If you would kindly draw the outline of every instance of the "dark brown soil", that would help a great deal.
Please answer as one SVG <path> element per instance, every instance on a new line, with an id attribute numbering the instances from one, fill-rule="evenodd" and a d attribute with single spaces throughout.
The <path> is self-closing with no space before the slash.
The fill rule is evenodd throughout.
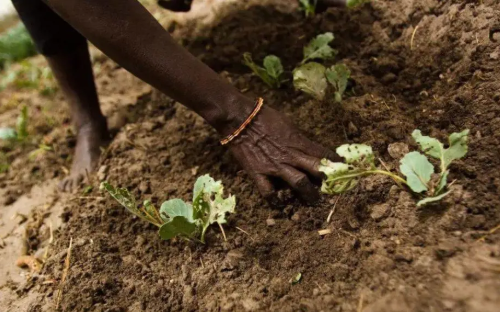
<path id="1" fill-rule="evenodd" d="M 57 237 L 55 255 L 50 257 L 42 274 L 61 281 L 70 236 L 74 240 L 69 277 L 64 285 L 60 308 L 65 311 L 425 311 L 497 311 L 500 304 L 500 233 L 494 233 L 478 240 L 500 224 L 500 152 L 500 43 L 489 40 L 490 29 L 500 23 L 500 4 L 495 0 L 484 0 L 480 6 L 472 1 L 402 0 L 398 1 L 378 1 L 354 11 L 331 10 L 308 20 L 287 6 L 287 1 L 275 1 L 276 5 L 252 5 L 243 10 L 238 6 L 221 11 L 217 26 L 201 29 L 194 25 L 178 27 L 173 32 L 195 54 L 243 92 L 264 97 L 267 104 L 285 113 L 314 140 L 332 149 L 346 142 L 369 143 L 386 165 L 394 169 L 399 162 L 388 154 L 388 144 L 403 142 L 416 149 L 409 135 L 417 128 L 430 135 L 444 139 L 448 134 L 467 128 L 471 131 L 468 156 L 451 167 L 451 179 L 456 181 L 451 195 L 440 204 L 418 209 L 412 196 L 384 178 L 365 179 L 357 189 L 339 198 L 324 196 L 318 206 L 306 206 L 284 192 L 285 208 L 272 208 L 263 201 L 254 185 L 225 148 L 219 145 L 216 133 L 196 114 L 154 91 L 142 94 L 130 109 L 136 117 L 119 132 L 103 157 L 100 175 L 93 178 L 94 191 L 86 197 L 77 197 L 67 203 L 64 226 Z M 158 204 L 175 197 L 189 200 L 196 176 L 206 173 L 223 181 L 228 192 L 237 195 L 237 214 L 232 215 L 225 229 L 228 240 L 224 242 L 221 232 L 215 227 L 209 230 L 206 245 L 177 241 L 163 242 L 158 237 L 155 228 L 132 216 L 110 198 L 98 191 L 99 178 L 129 189 L 140 199 L 149 199 Z M 333 46 L 340 52 L 337 61 L 347 63 L 353 74 L 353 86 L 341 106 L 331 101 L 317 102 L 295 91 L 289 81 L 281 90 L 269 90 L 241 64 L 242 53 L 249 51 L 257 61 L 269 54 L 280 55 L 288 72 L 300 61 L 303 45 L 316 35 L 331 30 L 336 36 Z M 42 285 L 43 279 L 33 281 L 41 302 L 28 308 L 39 312 L 49 302 L 52 308 L 58 291 L 55 285 Z M 289 280 L 299 273 L 303 274 L 301 282 L 293 286 Z M 317 235 L 320 229 L 330 229 L 332 233 L 323 237 Z M 108 68 L 108 75 L 118 75 L 122 69 Z M 333 208 L 332 222 L 328 224 L 325 219 Z M 266 224 L 268 219 L 275 219 L 273 227 Z"/>

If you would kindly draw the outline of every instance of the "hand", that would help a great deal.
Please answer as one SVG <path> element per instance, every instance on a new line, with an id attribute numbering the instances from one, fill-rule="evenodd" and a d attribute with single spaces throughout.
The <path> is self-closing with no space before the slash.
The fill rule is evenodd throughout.
<path id="1" fill-rule="evenodd" d="M 276 177 L 286 181 L 305 200 L 309 202 L 315 202 L 319 197 L 318 191 L 308 176 L 318 179 L 323 179 L 323 174 L 318 171 L 318 166 L 322 158 L 335 159 L 335 154 L 329 150 L 311 141 L 301 134 L 285 116 L 271 108 L 264 106 L 258 114 L 241 134 L 228 144 L 233 154 L 247 172 L 254 180 L 261 194 L 268 200 L 272 202 L 275 194 L 275 189 L 269 178 Z"/>

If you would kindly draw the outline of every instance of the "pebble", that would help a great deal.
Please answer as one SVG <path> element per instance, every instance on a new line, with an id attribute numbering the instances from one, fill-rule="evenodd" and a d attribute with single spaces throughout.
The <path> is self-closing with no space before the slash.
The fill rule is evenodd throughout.
<path id="1" fill-rule="evenodd" d="M 388 152 L 391 157 L 397 160 L 401 159 L 403 156 L 409 152 L 409 148 L 407 144 L 399 142 L 397 143 L 393 143 L 388 146 Z"/>
<path id="2" fill-rule="evenodd" d="M 274 226 L 276 223 L 275 219 L 270 218 L 266 220 L 267 227 L 268 226 Z"/>
<path id="3" fill-rule="evenodd" d="M 108 166 L 104 165 L 100 167 L 97 173 L 97 178 L 98 176 L 99 181 L 103 181 L 107 178 L 106 177 L 108 170 Z"/>
<path id="4" fill-rule="evenodd" d="M 390 211 L 390 207 L 389 204 L 379 204 L 381 205 L 376 205 L 372 207 L 372 211 L 371 212 L 370 217 L 376 221 L 380 221 L 381 220 L 388 215 Z"/>

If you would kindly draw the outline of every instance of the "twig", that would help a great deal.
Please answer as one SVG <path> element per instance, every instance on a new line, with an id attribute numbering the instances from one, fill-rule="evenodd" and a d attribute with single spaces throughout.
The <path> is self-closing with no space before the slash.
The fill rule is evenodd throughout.
<path id="1" fill-rule="evenodd" d="M 56 305 L 56 311 L 58 308 L 62 297 L 62 293 L 65 281 L 69 272 L 72 246 L 72 237 L 71 237 L 65 261 L 65 266 L 64 268 L 62 277 L 57 296 Z"/>
<path id="2" fill-rule="evenodd" d="M 419 25 L 417 25 L 414 30 L 411 37 L 410 48 L 412 51 L 413 49 L 414 39 L 417 29 L 418 31 Z"/>
<path id="3" fill-rule="evenodd" d="M 244 230 L 238 227 L 235 227 L 236 229 L 242 232 L 248 236 L 249 236 L 249 237 L 253 242 L 254 240 L 250 234 Z"/>
<path id="4" fill-rule="evenodd" d="M 326 222 L 329 223 L 331 222 L 331 218 L 335 211 L 336 207 L 337 204 L 339 200 L 342 196 L 342 194 L 339 196 L 338 196 L 335 202 L 333 207 L 330 212 L 327 218 Z"/>
<path id="5" fill-rule="evenodd" d="M 224 239 L 224 241 L 226 241 L 227 243 L 227 238 L 224 230 L 221 224 L 219 223 L 217 223 L 219 226 L 223 235 Z"/>
<path id="6" fill-rule="evenodd" d="M 489 231 L 488 232 L 488 233 L 477 240 L 477 242 L 484 241 L 488 235 L 494 234 L 496 231 L 500 229 L 500 225 L 499 225 L 495 227 Z"/>
<path id="7" fill-rule="evenodd" d="M 362 312 L 363 308 L 364 293 L 363 295 L 363 292 L 360 296 L 360 297 L 358 305 L 357 312 Z"/>

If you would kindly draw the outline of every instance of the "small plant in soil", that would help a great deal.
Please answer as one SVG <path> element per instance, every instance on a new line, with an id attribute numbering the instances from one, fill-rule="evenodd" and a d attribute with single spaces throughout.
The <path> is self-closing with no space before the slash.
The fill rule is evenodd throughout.
<path id="1" fill-rule="evenodd" d="M 23 106 L 21 110 L 16 124 L 16 128 L 0 128 L 0 140 L 3 140 L 11 142 L 24 142 L 28 136 L 28 129 L 27 131 L 28 123 L 28 111 L 27 106 Z"/>
<path id="2" fill-rule="evenodd" d="M 130 212 L 142 219 L 158 227 L 161 239 L 168 240 L 176 237 L 180 237 L 189 240 L 193 240 L 205 243 L 205 234 L 210 224 L 218 223 L 225 237 L 222 224 L 226 223 L 226 213 L 234 213 L 236 202 L 235 196 L 223 197 L 223 186 L 221 181 L 216 181 L 208 175 L 203 175 L 198 178 L 194 185 L 193 198 L 193 204 L 187 203 L 180 199 L 172 199 L 167 201 L 162 204 L 159 210 L 149 201 L 145 201 L 140 207 L 133 196 L 124 188 L 115 188 L 106 182 L 102 182 L 100 188 L 105 190 Z"/>
<path id="3" fill-rule="evenodd" d="M 346 65 L 342 64 L 337 64 L 328 69 L 322 64 L 315 62 L 309 62 L 312 60 L 330 60 L 336 57 L 337 51 L 328 45 L 335 39 L 333 33 L 327 33 L 316 36 L 308 45 L 304 47 L 304 57 L 300 65 L 293 70 L 293 81 L 295 89 L 299 90 L 310 95 L 319 100 L 324 100 L 329 82 L 335 90 L 335 101 L 340 103 L 347 86 L 350 76 L 350 71 Z"/>
<path id="4" fill-rule="evenodd" d="M 305 16 L 307 17 L 314 16 L 315 14 L 317 2 L 317 0 L 299 0 L 300 5 L 302 10 L 305 12 Z"/>
<path id="5" fill-rule="evenodd" d="M 463 158 L 468 150 L 467 141 L 469 130 L 465 130 L 459 133 L 454 133 L 449 136 L 449 147 L 447 148 L 437 139 L 422 135 L 420 130 L 415 130 L 411 135 L 419 145 L 423 153 L 415 151 L 406 154 L 400 161 L 400 171 L 407 179 L 389 171 L 377 168 L 375 164 L 375 158 L 371 147 L 363 144 L 346 144 L 339 147 L 336 151 L 346 162 L 332 162 L 326 159 L 322 160 L 319 170 L 325 174 L 326 178 L 323 182 L 321 189 L 325 194 L 338 194 L 346 192 L 354 188 L 361 177 L 376 174 L 381 174 L 389 176 L 400 186 L 406 186 L 413 192 L 418 194 L 425 193 L 425 197 L 418 202 L 417 207 L 433 202 L 439 201 L 449 194 L 448 185 L 449 166 L 455 160 Z M 439 172 L 435 173 L 433 165 L 424 154 L 433 158 L 440 161 Z"/>
<path id="6" fill-rule="evenodd" d="M 340 103 L 342 101 L 343 95 L 347 87 L 348 80 L 351 73 L 347 66 L 343 64 L 337 64 L 328 69 L 326 69 L 325 73 L 327 80 L 335 89 L 335 101 Z"/>
<path id="7" fill-rule="evenodd" d="M 253 62 L 251 54 L 247 52 L 243 56 L 243 64 L 249 67 L 253 72 L 255 74 L 261 78 L 269 87 L 274 88 L 279 88 L 283 82 L 282 75 L 284 71 L 280 58 L 274 55 L 269 55 L 264 58 L 263 63 L 263 67 L 258 65 Z"/>

